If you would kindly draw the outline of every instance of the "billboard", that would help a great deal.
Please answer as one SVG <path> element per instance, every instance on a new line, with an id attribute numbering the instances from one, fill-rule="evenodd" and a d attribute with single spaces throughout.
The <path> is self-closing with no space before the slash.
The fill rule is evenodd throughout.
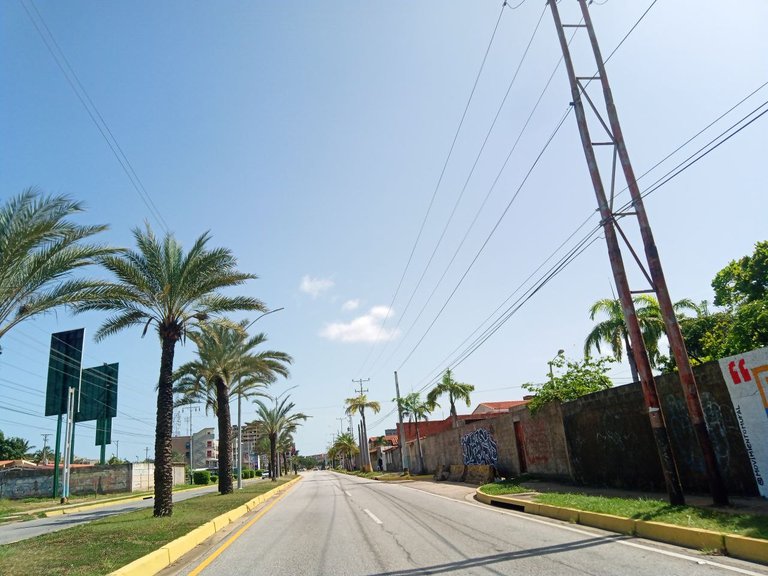
<path id="1" fill-rule="evenodd" d="M 45 416 L 67 414 L 67 393 L 69 387 L 79 388 L 81 372 L 81 365 L 84 336 L 84 329 L 66 331 L 52 334 L 50 351 L 47 386 L 46 391 Z"/>
<path id="2" fill-rule="evenodd" d="M 118 374 L 119 363 L 114 363 L 85 369 L 82 372 L 82 379 L 80 391 L 80 405 L 75 414 L 75 422 L 81 422 L 116 417 Z"/>
<path id="3" fill-rule="evenodd" d="M 760 494 L 764 498 L 768 498 L 768 435 L 768 348 L 763 348 L 719 360 L 719 364 L 731 398 L 753 472 Z"/>

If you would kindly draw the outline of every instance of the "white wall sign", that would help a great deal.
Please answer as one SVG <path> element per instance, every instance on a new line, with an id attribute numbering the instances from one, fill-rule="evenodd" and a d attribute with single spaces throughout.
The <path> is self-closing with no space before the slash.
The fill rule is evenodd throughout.
<path id="1" fill-rule="evenodd" d="M 768 347 L 719 360 L 722 373 L 730 394 L 759 491 L 762 497 L 768 498 Z"/>

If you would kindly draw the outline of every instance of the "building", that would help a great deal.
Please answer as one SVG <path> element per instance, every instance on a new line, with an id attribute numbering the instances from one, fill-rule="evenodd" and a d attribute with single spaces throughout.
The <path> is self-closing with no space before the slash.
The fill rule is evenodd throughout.
<path id="1" fill-rule="evenodd" d="M 511 408 L 527 404 L 528 400 L 523 400 L 492 402 L 485 402 L 481 403 L 473 410 L 472 415 L 495 413 L 497 414 L 509 412 Z"/>
<path id="2" fill-rule="evenodd" d="M 172 451 L 182 456 L 185 465 L 190 466 L 193 470 L 206 469 L 216 469 L 218 466 L 218 440 L 215 439 L 215 433 L 213 427 L 204 428 L 190 436 L 177 436 L 171 438 Z"/>

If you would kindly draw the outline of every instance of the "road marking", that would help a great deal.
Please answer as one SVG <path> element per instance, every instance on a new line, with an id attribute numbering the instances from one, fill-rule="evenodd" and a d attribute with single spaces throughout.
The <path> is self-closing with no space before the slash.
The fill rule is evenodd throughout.
<path id="1" fill-rule="evenodd" d="M 351 498 L 352 496 L 350 492 L 346 491 L 343 492 L 347 495 L 347 496 Z"/>
<path id="2" fill-rule="evenodd" d="M 284 497 L 290 492 L 290 488 L 280 494 L 267 506 L 258 512 L 251 520 L 228 539 L 207 558 L 193 570 L 187 576 L 197 576 L 203 570 L 221 554 L 249 528 Z"/>
<path id="3" fill-rule="evenodd" d="M 367 509 L 362 510 L 373 520 L 376 524 L 383 525 L 383 522 Z"/>
<path id="4" fill-rule="evenodd" d="M 483 504 L 478 504 L 464 500 L 460 500 L 399 484 L 400 487 L 437 497 L 442 499 L 501 514 L 515 517 L 524 520 L 587 536 L 593 536 L 596 534 L 586 530 L 560 524 L 522 512 L 509 511 Z M 706 565 L 732 572 L 749 576 L 765 576 L 765 572 L 757 572 L 704 559 L 680 553 L 665 550 L 627 540 L 615 540 L 611 543 L 640 549 L 658 554 L 688 561 L 701 565 Z"/>

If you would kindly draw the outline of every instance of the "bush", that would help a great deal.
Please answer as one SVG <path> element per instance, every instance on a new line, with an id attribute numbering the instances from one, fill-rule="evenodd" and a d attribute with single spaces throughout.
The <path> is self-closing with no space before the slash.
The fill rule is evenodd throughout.
<path id="1" fill-rule="evenodd" d="M 209 471 L 205 470 L 195 471 L 193 475 L 193 484 L 198 485 L 208 485 L 211 481 L 211 475 Z"/>
<path id="2" fill-rule="evenodd" d="M 210 474 L 210 481 L 215 484 L 216 483 L 218 482 L 218 475 L 214 474 Z"/>
<path id="3" fill-rule="evenodd" d="M 258 469 L 254 471 L 255 476 L 258 477 L 262 477 L 266 475 L 266 473 L 264 470 Z"/>

